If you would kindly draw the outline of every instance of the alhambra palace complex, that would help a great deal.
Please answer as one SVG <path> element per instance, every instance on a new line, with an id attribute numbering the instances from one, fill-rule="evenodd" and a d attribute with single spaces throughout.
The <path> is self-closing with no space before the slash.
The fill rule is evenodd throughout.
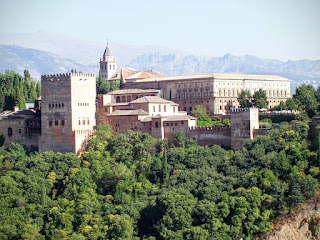
<path id="1" fill-rule="evenodd" d="M 4 146 L 9 146 L 11 142 L 19 142 L 30 148 L 38 148 L 40 152 L 51 151 L 64 153 L 71 152 L 78 154 L 83 150 L 88 139 L 92 136 L 97 125 L 106 122 L 110 124 L 115 133 L 123 133 L 129 130 L 144 132 L 158 138 L 167 138 L 171 140 L 176 132 L 184 131 L 188 137 L 194 138 L 201 145 L 211 145 L 218 144 L 236 150 L 240 149 L 247 139 L 251 139 L 258 135 L 264 134 L 265 130 L 259 129 L 258 108 L 240 109 L 237 97 L 242 89 L 248 89 L 253 93 L 261 88 L 266 91 L 269 107 L 273 107 L 290 97 L 290 80 L 278 76 L 258 75 L 223 74 L 208 74 L 177 76 L 168 77 L 154 71 L 129 71 L 125 69 L 117 69 L 117 62 L 107 45 L 100 63 L 100 71 L 104 81 L 114 81 L 122 79 L 125 84 L 123 89 L 113 91 L 107 94 L 96 96 L 96 78 L 94 74 L 73 73 L 41 75 L 42 96 L 39 102 L 42 111 L 22 110 L 6 111 L 0 114 L 0 132 L 5 138 Z M 210 115 L 230 115 L 231 127 L 225 126 L 215 126 L 197 127 L 197 119 L 189 115 L 196 105 L 203 105 Z"/>

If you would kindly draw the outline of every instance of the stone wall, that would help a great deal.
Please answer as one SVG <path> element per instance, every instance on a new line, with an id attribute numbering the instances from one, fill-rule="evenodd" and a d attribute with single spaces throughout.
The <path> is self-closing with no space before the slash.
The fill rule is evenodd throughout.
<path id="1" fill-rule="evenodd" d="M 227 148 L 231 147 L 231 135 L 230 128 L 227 126 L 203 126 L 201 127 L 193 127 L 189 129 L 186 133 L 187 136 L 196 140 L 199 145 L 203 146 L 208 145 L 210 146 L 215 145 L 219 145 Z"/>
<path id="2" fill-rule="evenodd" d="M 29 132 L 27 127 L 26 124 L 26 120 L 30 118 L 34 117 L 34 115 L 21 115 L 21 117 L 20 118 L 12 119 L 1 119 L 0 122 L 0 135 L 3 135 L 5 139 L 4 145 L 5 147 L 9 147 L 11 143 L 15 142 L 19 142 L 20 144 L 24 145 L 29 149 L 37 149 L 39 145 L 39 137 L 40 133 L 38 132 Z"/>

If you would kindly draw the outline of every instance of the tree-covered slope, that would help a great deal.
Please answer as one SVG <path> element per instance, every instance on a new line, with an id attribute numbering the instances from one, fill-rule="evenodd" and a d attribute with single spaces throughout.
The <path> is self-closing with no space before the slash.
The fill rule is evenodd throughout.
<path id="1" fill-rule="evenodd" d="M 14 144 L 8 149 L 0 147 L 0 216 L 0 239 L 190 239 L 238 239 L 242 237 L 249 237 L 272 228 L 271 219 L 286 213 L 295 206 L 312 196 L 318 183 L 319 169 L 318 154 L 308 149 L 308 124 L 298 123 L 292 126 L 282 125 L 280 129 L 270 131 L 266 135 L 248 142 L 242 150 L 237 152 L 227 151 L 218 146 L 206 147 L 199 146 L 181 132 L 175 136 L 173 143 L 153 138 L 149 135 L 130 131 L 122 135 L 113 135 L 109 126 L 100 126 L 95 137 L 90 140 L 86 150 L 79 158 L 72 154 L 55 154 L 51 152 L 27 154 L 19 144 Z"/>

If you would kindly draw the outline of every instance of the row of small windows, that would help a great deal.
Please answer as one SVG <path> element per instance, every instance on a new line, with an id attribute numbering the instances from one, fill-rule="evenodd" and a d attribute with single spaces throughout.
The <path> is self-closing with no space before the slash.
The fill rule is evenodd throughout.
<path id="1" fill-rule="evenodd" d="M 197 87 L 199 85 L 196 83 L 193 83 L 189 84 L 183 84 L 183 87 L 192 87 L 193 86 Z M 204 84 L 203 83 L 200 83 L 199 86 L 203 87 Z M 204 85 L 209 86 L 209 83 L 207 83 Z M 179 84 L 178 87 L 180 88 L 182 85 Z"/>
<path id="2" fill-rule="evenodd" d="M 209 91 L 204 92 L 200 91 L 202 92 L 192 92 L 190 93 L 186 92 L 178 93 L 178 97 L 179 99 L 182 98 L 186 98 L 201 97 L 205 97 L 209 96 Z"/>
<path id="3" fill-rule="evenodd" d="M 78 103 L 78 106 L 89 106 L 89 103 Z"/>
<path id="4" fill-rule="evenodd" d="M 88 117 L 87 122 L 84 118 L 83 120 L 79 119 L 78 121 L 78 125 L 90 125 L 90 121 Z"/>
<path id="5" fill-rule="evenodd" d="M 58 125 L 64 126 L 65 124 L 65 120 L 56 120 L 54 121 L 50 120 L 49 122 L 49 126 L 53 126 L 54 123 L 54 126 L 60 126 Z M 60 125 L 59 123 L 60 121 Z"/>
<path id="6" fill-rule="evenodd" d="M 267 91 L 267 96 L 270 97 L 287 97 L 287 92 L 285 91 L 273 91 L 269 90 L 271 91 Z"/>
<path id="7" fill-rule="evenodd" d="M 53 107 L 57 108 L 60 108 L 65 106 L 64 103 L 50 103 L 48 104 L 49 108 L 55 108 Z"/>
<path id="8" fill-rule="evenodd" d="M 187 111 L 187 107 L 183 107 L 183 111 Z M 209 106 L 205 106 L 206 110 L 209 111 Z M 189 107 L 189 111 L 192 111 L 194 109 L 191 107 Z"/>
<path id="9" fill-rule="evenodd" d="M 219 96 L 222 97 L 237 97 L 239 95 L 240 91 L 241 90 L 219 90 Z M 271 91 L 266 91 L 267 97 L 287 97 L 287 92 L 285 91 L 273 91 L 269 90 Z"/>
<path id="10" fill-rule="evenodd" d="M 108 65 L 101 65 L 101 70 L 102 70 L 107 70 L 107 66 Z M 115 65 L 111 65 L 110 63 L 109 68 L 111 71 L 113 67 L 113 70 L 115 70 Z M 104 66 L 104 69 L 103 68 L 103 66 Z"/>
<path id="11" fill-rule="evenodd" d="M 169 125 L 174 126 L 172 125 L 178 126 L 178 122 L 172 123 L 174 122 L 169 123 L 168 121 L 166 124 L 166 126 L 171 126 Z M 185 122 L 181 121 L 181 125 L 184 125 L 184 123 Z"/>
<path id="12" fill-rule="evenodd" d="M 235 85 L 239 86 L 238 85 L 242 86 L 242 83 L 238 84 L 240 83 L 237 83 L 235 84 L 233 81 L 231 85 Z M 226 82 L 223 82 L 223 85 L 226 85 Z M 230 85 L 229 81 L 228 83 L 227 81 L 227 85 Z M 221 85 L 221 82 L 217 83 L 220 85 Z"/>
<path id="13" fill-rule="evenodd" d="M 225 97 L 229 97 L 227 96 L 232 97 L 237 97 L 239 95 L 240 91 L 241 90 L 219 90 L 219 96 L 222 97 L 220 96 Z"/>
<path id="14" fill-rule="evenodd" d="M 162 108 L 160 104 L 158 108 L 159 110 L 160 113 L 162 110 Z M 164 105 L 163 108 L 163 112 L 166 112 L 166 105 Z M 156 112 L 156 106 L 153 106 L 153 112 Z M 173 107 L 173 112 L 175 112 L 175 107 Z"/>

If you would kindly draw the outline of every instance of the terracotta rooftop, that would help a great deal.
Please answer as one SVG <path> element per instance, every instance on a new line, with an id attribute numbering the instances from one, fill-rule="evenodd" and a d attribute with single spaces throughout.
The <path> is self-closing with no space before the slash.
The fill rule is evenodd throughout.
<path id="1" fill-rule="evenodd" d="M 148 93 L 158 93 L 161 91 L 158 89 L 123 89 L 119 90 L 115 90 L 106 94 L 111 95 L 116 95 L 127 94 L 131 94 Z"/>
<path id="2" fill-rule="evenodd" d="M 117 110 L 107 115 L 108 116 L 119 116 L 123 115 L 121 116 L 137 115 L 150 115 L 147 112 L 141 109 L 132 110 L 128 109 L 129 110 Z"/>
<path id="3" fill-rule="evenodd" d="M 274 81 L 278 80 L 287 81 L 291 81 L 288 79 L 283 77 L 271 75 L 257 75 L 237 74 L 217 74 L 213 73 L 215 74 L 210 74 L 182 75 L 178 76 L 162 77 L 149 78 L 136 80 L 136 82 L 145 82 L 160 81 L 164 81 L 185 80 L 192 80 L 211 79 L 220 79 L 241 80 L 269 80 Z"/>
<path id="4" fill-rule="evenodd" d="M 156 96 L 146 96 L 139 98 L 130 102 L 131 103 L 161 103 L 174 104 L 176 104 L 171 101 L 166 100 Z"/>

